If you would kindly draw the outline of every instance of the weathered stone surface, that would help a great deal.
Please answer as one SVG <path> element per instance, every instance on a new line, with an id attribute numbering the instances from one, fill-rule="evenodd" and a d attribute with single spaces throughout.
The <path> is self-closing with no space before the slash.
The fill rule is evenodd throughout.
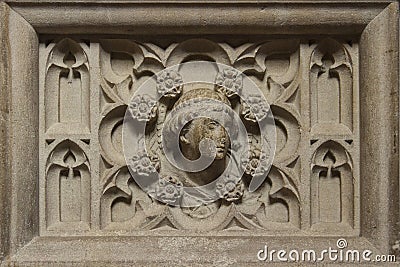
<path id="1" fill-rule="evenodd" d="M 183 1 L 119 3 L 108 1 L 75 1 L 72 5 L 60 0 L 57 4 L 46 1 L 7 1 L 1 3 L 0 106 L 0 258 L 4 265 L 138 264 L 235 266 L 265 264 L 257 259 L 257 252 L 267 244 L 275 249 L 324 249 L 337 246 L 337 239 L 345 236 L 350 248 L 372 250 L 374 254 L 393 254 L 399 237 L 398 76 L 398 3 L 393 1 L 331 1 L 326 3 L 279 1 L 275 3 L 244 1 L 197 4 Z M 211 164 L 203 170 L 179 158 L 180 153 L 186 159 Z M 186 169 L 178 169 L 179 161 Z"/>
<path id="2" fill-rule="evenodd" d="M 39 154 L 37 153 L 38 147 L 38 91 L 36 90 L 38 83 L 38 69 L 31 66 L 37 65 L 38 51 L 38 38 L 33 28 L 18 14 L 12 10 L 10 10 L 8 21 L 9 21 L 8 36 L 10 43 L 9 57 L 10 59 L 8 66 L 10 73 L 8 102 L 9 108 L 8 147 L 9 175 L 3 178 L 10 184 L 9 193 L 9 200 L 12 206 L 10 214 L 9 232 L 10 236 L 10 253 L 14 253 L 38 234 L 38 188 L 39 186 L 37 181 L 38 171 L 38 164 Z M 11 40 L 19 40 L 14 42 Z"/>
<path id="3" fill-rule="evenodd" d="M 0 263 L 9 252 L 9 229 L 8 227 L 10 223 L 9 216 L 10 208 L 9 191 L 10 185 L 6 177 L 9 177 L 9 153 L 8 149 L 9 137 L 8 133 L 9 129 L 9 106 L 8 104 L 9 92 L 10 72 L 7 64 L 9 60 L 8 22 L 8 16 L 9 10 L 8 6 L 3 3 L 0 3 L 1 13 L 0 11 L 1 19 L 0 17 L 1 23 L 0 39 L 2 40 L 1 44 L 0 65 L 0 79 L 1 83 L 0 90 L 0 178 L 0 219 Z"/>

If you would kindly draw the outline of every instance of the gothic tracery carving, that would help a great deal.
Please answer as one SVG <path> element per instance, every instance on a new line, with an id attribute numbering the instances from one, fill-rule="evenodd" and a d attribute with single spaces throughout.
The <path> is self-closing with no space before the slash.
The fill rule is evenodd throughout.
<path id="1" fill-rule="evenodd" d="M 344 223 L 353 228 L 354 218 L 354 188 L 352 172 L 353 166 L 352 161 L 349 154 L 343 146 L 333 141 L 328 141 L 319 146 L 313 156 L 311 189 L 312 197 L 312 224 L 325 223 Z"/>
<path id="2" fill-rule="evenodd" d="M 259 228 L 266 227 L 268 225 L 261 226 L 256 219 L 249 221 L 242 216 L 240 212 L 241 208 L 249 204 L 242 200 L 246 199 L 243 193 L 243 187 L 241 180 L 239 182 L 232 180 L 232 182 L 226 181 L 226 183 L 218 185 L 218 191 L 222 197 L 230 202 L 235 202 L 231 204 L 223 203 L 216 203 L 208 207 L 199 207 L 192 210 L 186 208 L 184 213 L 176 212 L 177 208 L 166 207 L 157 209 L 161 213 L 157 218 L 161 223 L 164 219 L 159 218 L 166 216 L 168 219 L 168 225 L 172 225 L 176 228 L 180 229 L 191 228 L 187 223 L 183 223 L 185 220 L 180 223 L 177 222 L 178 218 L 176 216 L 192 218 L 189 221 L 197 220 L 195 224 L 203 225 L 196 230 L 218 229 L 219 227 L 223 227 L 221 223 L 231 220 L 238 220 L 243 222 L 241 224 L 247 225 L 251 228 Z M 193 60 L 198 58 L 203 59 L 208 58 L 209 60 L 225 62 L 227 61 L 221 58 L 221 53 L 217 51 L 224 51 L 224 46 L 207 40 L 197 40 L 197 44 L 189 47 L 186 46 L 192 41 L 185 42 L 177 46 L 172 45 L 169 49 L 173 49 L 169 56 L 171 60 L 167 59 L 165 62 L 172 62 L 177 63 L 187 61 L 188 59 L 187 51 L 191 51 L 192 57 L 188 57 Z M 290 65 L 289 72 L 284 78 L 280 77 L 277 70 L 280 66 L 273 62 L 276 61 L 277 56 L 276 54 L 280 55 L 283 51 L 270 51 L 273 56 L 268 56 L 268 60 L 262 71 L 266 72 L 266 80 L 271 80 L 276 83 L 280 83 L 282 90 L 287 90 L 286 86 L 296 86 L 291 84 L 295 76 L 296 71 L 294 71 L 298 66 L 297 59 L 298 55 L 295 49 L 295 41 L 291 46 L 290 52 L 295 54 L 287 57 L 288 63 Z M 242 87 L 242 81 L 238 73 L 233 73 L 225 71 L 221 71 L 216 78 L 216 90 L 231 98 L 235 95 L 235 92 L 239 92 Z M 277 219 L 281 223 L 291 221 L 297 228 L 299 225 L 298 220 L 299 222 L 298 204 L 294 206 L 291 204 L 299 200 L 296 198 L 290 198 L 287 204 L 284 199 L 287 198 L 285 194 L 280 195 L 275 191 L 275 198 L 279 196 L 281 200 L 277 201 L 282 204 L 280 204 L 282 209 L 286 210 L 286 213 L 289 214 L 288 210 L 293 209 L 287 217 L 287 220 Z M 165 88 L 169 87 L 173 87 L 174 84 L 178 83 L 177 90 L 174 91 L 172 95 L 175 99 L 182 94 L 182 90 L 179 84 L 181 80 L 178 74 L 173 73 L 167 77 L 157 77 L 157 80 L 162 80 L 161 84 L 165 87 L 159 88 L 161 85 L 155 85 L 156 91 L 165 91 Z M 239 105 L 245 120 L 248 120 L 250 124 L 257 116 L 257 119 L 262 119 L 266 111 L 264 107 L 260 106 L 258 110 L 250 110 L 246 109 L 246 103 L 243 103 L 243 105 Z M 170 108 L 173 102 L 165 101 L 161 100 L 159 106 L 159 117 L 155 123 L 157 125 L 163 123 L 163 118 Z M 287 179 L 291 180 L 286 176 L 278 175 L 272 180 L 273 188 L 278 191 L 280 187 L 284 188 L 286 182 L 278 182 L 279 178 L 283 180 Z M 170 189 L 170 194 L 163 193 L 164 196 L 170 196 L 173 202 L 173 196 L 177 196 L 179 191 L 176 187 Z M 137 186 L 126 174 L 125 180 L 122 184 L 126 187 L 126 184 L 131 183 L 131 188 Z M 253 163 L 261 158 L 261 164 L 267 155 L 260 155 L 258 152 L 251 161 Z M 199 218 L 208 222 L 212 217 L 214 221 L 220 221 L 220 224 L 201 223 Z M 277 45 L 265 44 L 261 50 L 266 51 L 267 48 L 277 49 Z M 242 62 L 241 59 L 233 57 L 229 60 L 232 62 L 238 62 L 239 66 Z M 132 47 L 144 47 L 144 44 L 137 43 L 129 45 Z M 150 64 L 147 70 L 149 73 L 153 73 L 157 71 L 157 69 L 151 69 Z M 158 185 L 157 189 L 159 193 L 164 191 L 160 189 L 165 189 L 163 185 Z M 142 50 L 136 50 L 140 55 L 141 62 L 146 61 L 142 57 Z M 268 220 L 273 222 L 274 214 L 270 213 Z M 247 168 L 250 174 L 255 174 L 249 170 L 254 166 L 250 165 L 244 168 Z M 162 58 L 161 54 L 156 55 L 152 55 L 152 58 Z M 130 225 L 129 221 L 135 220 L 135 215 L 129 220 L 127 220 L 127 225 Z M 183 53 L 178 51 L 184 47 L 188 49 Z M 106 52 L 110 55 L 102 57 L 109 59 L 113 53 Z M 107 42 L 107 49 L 111 50 L 110 42 Z M 289 123 L 298 123 L 296 119 L 292 119 Z M 289 187 L 285 190 L 296 190 L 295 187 Z M 107 89 L 116 87 L 118 85 L 112 85 L 107 87 Z M 155 134 L 156 139 L 155 143 L 158 143 L 159 136 Z M 151 205 L 154 206 L 159 204 L 154 200 Z M 231 207 L 227 213 L 227 207 L 232 206 L 238 206 L 238 208 Z M 283 144 L 286 142 L 287 136 L 282 139 Z M 256 216 L 257 210 L 255 210 L 251 216 Z M 224 218 L 224 217 L 216 219 L 216 216 L 229 216 Z M 119 190 L 117 183 L 115 185 L 115 190 Z M 106 64 L 113 61 L 106 61 L 101 64 Z M 114 98 L 116 102 L 120 102 L 119 98 Z M 158 64 L 165 64 L 161 59 Z M 109 225 L 113 225 L 112 221 L 108 220 Z M 258 99 L 248 99 L 248 101 L 255 101 Z M 275 105 L 281 106 L 278 100 Z M 156 151 L 160 151 L 157 147 L 153 147 Z M 105 70 L 113 69 L 106 66 Z M 179 189 L 179 181 L 172 184 L 177 184 Z M 199 43 L 204 44 L 204 49 L 199 44 Z M 233 55 L 226 52 L 223 53 L 227 55 Z M 127 192 L 131 198 L 132 193 Z M 134 68 L 133 73 L 138 72 Z M 109 179 L 103 179 L 103 181 L 109 181 Z M 299 195 L 296 191 L 293 195 Z M 118 197 L 116 197 L 114 201 L 118 201 Z M 251 53 L 250 48 L 246 51 Z M 283 129 L 288 126 L 282 125 Z M 273 205 L 268 203 L 262 205 Z M 121 77 L 121 82 L 125 81 Z M 146 224 L 147 229 L 150 224 Z M 262 52 L 259 56 L 263 57 Z M 279 109 L 285 109 L 283 106 Z M 262 204 L 259 200 L 256 202 Z M 253 49 L 257 49 L 257 47 L 253 47 Z M 264 85 L 268 85 L 267 81 Z M 230 88 L 227 92 L 226 88 Z M 108 203 L 106 207 L 110 207 Z M 154 48 L 152 52 L 156 51 Z M 240 203 L 236 201 L 241 200 Z M 287 53 L 287 49 L 284 52 Z M 267 56 L 264 56 L 265 60 Z M 157 129 L 154 129 L 155 133 Z M 288 130 L 282 130 L 285 132 Z M 291 88 L 288 89 L 293 91 Z"/>
<path id="3" fill-rule="evenodd" d="M 44 48 L 45 65 L 43 94 L 45 126 L 44 135 L 46 161 L 44 165 L 46 208 L 46 221 L 48 229 L 64 229 L 78 225 L 79 229 L 89 230 L 93 219 L 89 213 L 98 214 L 100 231 L 174 231 L 178 230 L 213 231 L 274 231 L 284 229 L 299 229 L 310 224 L 314 228 L 323 223 L 354 226 L 355 219 L 357 168 L 357 148 L 356 119 L 353 113 L 356 109 L 353 78 L 357 77 L 349 48 L 338 41 L 329 38 L 311 45 L 290 39 L 259 42 L 220 42 L 210 39 L 165 40 L 160 43 L 117 39 L 100 40 L 98 53 L 89 58 L 90 45 L 67 38 Z M 253 193 L 248 190 L 250 177 L 263 174 L 272 156 L 259 148 L 263 139 L 255 122 L 264 119 L 269 110 L 256 98 L 249 98 L 243 101 L 237 96 L 243 89 L 243 80 L 239 72 L 220 70 L 214 81 L 217 86 L 209 88 L 225 96 L 233 111 L 239 114 L 249 134 L 250 152 L 239 159 L 239 166 L 244 172 L 243 177 L 228 177 L 217 185 L 217 193 L 222 198 L 213 204 L 182 208 L 174 206 L 183 200 L 181 187 L 186 184 L 181 175 L 167 167 L 162 148 L 162 132 L 167 116 L 187 91 L 199 89 L 195 85 L 185 89 L 180 73 L 188 70 L 182 69 L 153 77 L 158 72 L 172 65 L 197 60 L 206 61 L 211 68 L 217 68 L 215 63 L 222 63 L 240 70 L 260 87 L 274 115 L 277 137 L 276 151 L 272 168 L 262 186 Z M 132 113 L 132 118 L 146 125 L 146 148 L 150 155 L 146 156 L 139 151 L 136 156 L 129 159 L 134 170 L 130 170 L 123 154 L 122 137 L 123 116 L 128 109 Z M 166 204 L 156 200 L 142 190 L 132 178 L 130 171 L 135 172 L 144 178 L 160 172 L 163 178 L 154 188 L 154 194 L 166 200 Z M 130 101 L 135 91 L 149 78 L 155 93 L 164 96 L 158 101 L 149 96 Z M 96 70 L 90 68 L 90 58 L 98 58 L 99 73 L 98 78 L 99 88 L 91 87 L 89 79 Z M 234 140 L 230 140 L 226 154 L 238 145 Z M 101 186 L 98 194 L 90 192 L 93 185 Z M 92 90 L 99 90 L 99 104 Z M 309 222 L 304 213 L 308 209 L 311 214 Z M 88 146 L 93 150 L 92 157 L 88 156 Z M 302 83 L 308 79 L 309 89 Z M 326 196 L 320 197 L 319 192 L 326 192 Z"/>
<path id="4" fill-rule="evenodd" d="M 353 83 L 352 74 L 353 70 L 350 56 L 344 45 L 334 40 L 329 39 L 322 40 L 314 50 L 311 57 L 310 72 L 311 117 L 312 131 L 316 133 L 322 132 L 324 133 L 328 132 L 342 134 L 347 134 L 353 132 Z"/>
<path id="5" fill-rule="evenodd" d="M 46 207 L 47 225 L 48 229 L 52 229 L 59 230 L 65 228 L 70 229 L 71 226 L 76 227 L 76 230 L 88 229 L 90 224 L 90 195 L 91 183 L 90 166 L 87 158 L 85 154 L 77 144 L 69 140 L 66 140 L 57 145 L 50 154 L 46 168 Z"/>
<path id="6" fill-rule="evenodd" d="M 69 132 L 74 133 L 90 133 L 90 97 L 88 60 L 85 52 L 80 45 L 71 39 L 67 38 L 62 40 L 54 46 L 49 55 L 46 65 L 46 82 L 45 99 L 46 117 L 45 121 L 46 127 L 46 131 L 51 132 L 65 133 Z"/>

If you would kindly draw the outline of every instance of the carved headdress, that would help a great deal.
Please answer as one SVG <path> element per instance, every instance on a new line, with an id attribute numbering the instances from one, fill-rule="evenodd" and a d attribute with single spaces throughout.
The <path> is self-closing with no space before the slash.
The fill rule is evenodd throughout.
<path id="1" fill-rule="evenodd" d="M 218 121 L 217 117 L 221 119 L 220 121 L 232 121 L 233 111 L 231 107 L 231 103 L 225 95 L 208 88 L 199 88 L 197 89 L 193 89 L 182 94 L 173 107 L 170 119 L 165 125 L 166 129 L 164 132 L 166 140 L 169 140 L 173 138 L 177 138 L 184 126 L 189 127 L 191 120 L 201 117 L 207 117 Z"/>

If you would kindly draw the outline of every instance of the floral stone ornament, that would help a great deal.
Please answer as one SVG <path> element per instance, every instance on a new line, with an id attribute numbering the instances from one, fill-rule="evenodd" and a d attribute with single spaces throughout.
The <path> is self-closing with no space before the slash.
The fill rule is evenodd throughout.
<path id="1" fill-rule="evenodd" d="M 183 86 L 183 81 L 181 76 L 178 72 L 171 70 L 167 70 L 160 72 L 157 76 L 157 83 L 156 88 L 159 95 L 168 98 L 176 98 L 180 96 L 182 92 Z"/>
<path id="2" fill-rule="evenodd" d="M 237 95 L 241 95 L 240 94 L 243 84 L 243 78 L 240 72 L 237 71 L 232 69 L 224 69 L 224 70 L 218 73 L 215 80 L 215 90 L 225 95 L 229 98 L 231 98 Z"/>
<path id="3" fill-rule="evenodd" d="M 233 202 L 239 200 L 243 195 L 244 190 L 244 186 L 242 180 L 235 177 L 231 175 L 227 175 L 222 177 L 217 181 L 216 186 L 216 192 L 219 197 L 229 202 Z"/>
<path id="4" fill-rule="evenodd" d="M 140 176 L 149 176 L 154 173 L 158 172 L 160 169 L 160 161 L 158 157 L 159 156 L 148 156 L 145 151 L 141 151 L 138 155 L 133 156 L 131 160 L 129 166 L 132 172 Z"/>
<path id="5" fill-rule="evenodd" d="M 157 103 L 153 98 L 148 95 L 136 95 L 131 101 L 128 108 L 133 118 L 140 122 L 152 122 L 157 116 Z"/>
<path id="6" fill-rule="evenodd" d="M 269 160 L 268 154 L 263 151 L 258 147 L 257 147 L 249 151 L 250 152 L 242 156 L 241 165 L 242 168 L 246 174 L 252 176 L 256 176 L 265 174 L 268 170 L 268 158 Z"/>
<path id="7" fill-rule="evenodd" d="M 240 107 L 240 113 L 244 119 L 246 121 L 252 123 L 258 123 L 256 122 L 261 121 L 264 119 L 268 116 L 269 108 L 265 100 L 260 96 L 250 96 L 245 100 L 247 101 L 243 101 Z"/>
<path id="8" fill-rule="evenodd" d="M 162 176 L 164 177 L 160 177 L 156 186 L 155 195 L 156 193 L 156 198 L 160 201 L 165 203 L 169 205 L 178 205 L 181 198 L 183 194 L 183 184 L 174 177 L 170 176 Z"/>

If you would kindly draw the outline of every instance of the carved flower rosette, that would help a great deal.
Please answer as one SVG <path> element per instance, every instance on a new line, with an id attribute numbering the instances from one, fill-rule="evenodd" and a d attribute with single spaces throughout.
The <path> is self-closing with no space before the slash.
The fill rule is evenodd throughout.
<path id="1" fill-rule="evenodd" d="M 243 195 L 244 189 L 244 185 L 241 179 L 239 179 L 236 177 L 232 175 L 225 175 L 227 176 L 220 177 L 216 184 L 216 192 L 219 197 L 227 201 L 228 202 L 234 202 L 240 200 Z"/>
<path id="2" fill-rule="evenodd" d="M 240 72 L 230 69 L 225 69 L 223 70 L 217 74 L 215 81 L 215 90 L 225 95 L 229 98 L 231 98 L 235 96 L 240 95 L 243 85 L 243 77 L 242 77 Z"/>
<path id="3" fill-rule="evenodd" d="M 249 96 L 246 100 L 241 103 L 240 109 L 240 113 L 244 120 L 247 122 L 254 124 L 265 119 L 268 116 L 269 108 L 266 104 L 265 100 L 258 96 Z"/>
<path id="4" fill-rule="evenodd" d="M 182 93 L 183 85 L 183 81 L 181 76 L 178 72 L 171 70 L 167 70 L 169 71 L 164 71 L 160 72 L 157 76 L 157 83 L 156 88 L 159 95 L 163 97 L 173 99 L 179 97 Z"/>
<path id="5" fill-rule="evenodd" d="M 133 98 L 129 105 L 128 109 L 130 113 L 133 118 L 140 122 L 147 122 L 151 123 L 152 122 L 156 119 L 157 115 L 157 103 L 154 99 L 147 95 L 138 95 Z"/>
<path id="6" fill-rule="evenodd" d="M 183 185 L 179 180 L 174 177 L 167 175 L 169 176 L 164 176 L 160 177 L 157 184 L 155 188 L 155 195 L 157 199 L 169 205 L 174 206 L 179 205 L 180 200 L 183 194 Z"/>
<path id="7" fill-rule="evenodd" d="M 149 176 L 156 173 L 160 170 L 160 162 L 158 156 L 153 155 L 149 156 L 143 150 L 136 155 L 135 154 L 129 162 L 129 166 L 132 172 L 137 175 L 142 176 Z"/>
<path id="8" fill-rule="evenodd" d="M 241 168 L 244 170 L 245 174 L 252 176 L 257 176 L 264 175 L 269 170 L 268 165 L 269 167 L 269 157 L 267 152 L 261 151 L 259 147 L 252 149 L 249 153 L 245 153 L 242 157 L 241 162 Z"/>

